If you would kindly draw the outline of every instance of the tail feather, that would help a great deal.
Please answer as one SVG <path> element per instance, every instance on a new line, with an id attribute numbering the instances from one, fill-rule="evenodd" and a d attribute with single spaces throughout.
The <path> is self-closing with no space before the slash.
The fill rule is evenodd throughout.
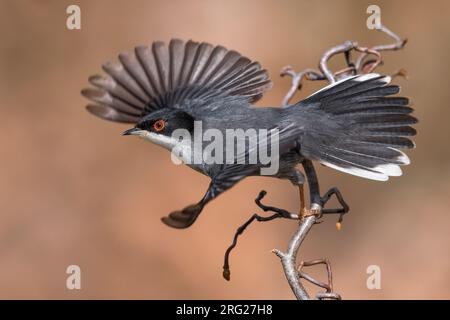
<path id="1" fill-rule="evenodd" d="M 333 104 L 337 101 L 344 102 L 348 101 L 354 103 L 359 101 L 363 102 L 367 102 L 367 100 L 371 100 L 371 98 L 380 97 L 391 95 L 395 94 L 399 92 L 399 86 L 382 86 L 384 87 L 372 88 L 366 89 L 362 91 L 357 91 L 350 93 L 344 92 L 339 94 L 335 96 L 332 96 L 326 99 L 327 104 Z"/>
<path id="2" fill-rule="evenodd" d="M 375 144 L 380 146 L 401 149 L 410 149 L 415 147 L 415 144 L 409 138 L 395 136 L 395 137 L 386 136 L 382 137 L 374 136 L 368 136 L 366 137 L 362 136 L 359 141 L 349 140 L 349 142 L 368 144 L 366 145 L 370 146 Z"/>
<path id="3" fill-rule="evenodd" d="M 342 94 L 346 95 L 365 91 L 367 89 L 376 88 L 375 84 L 379 86 L 388 84 L 391 80 L 389 76 L 384 76 L 373 73 L 361 76 L 355 76 L 344 79 L 337 82 L 329 85 L 316 92 L 302 102 L 308 103 L 312 101 L 323 101 L 330 97 L 335 98 L 341 96 Z"/>
<path id="4" fill-rule="evenodd" d="M 375 128 L 386 128 L 402 126 L 411 125 L 417 123 L 417 119 L 411 115 L 397 114 L 389 114 L 373 115 L 369 114 L 361 115 L 357 113 L 353 114 L 349 115 L 348 119 L 344 119 L 350 121 L 351 121 L 354 129 L 362 128 L 366 129 Z"/>
<path id="5" fill-rule="evenodd" d="M 331 85 L 310 96 L 306 99 L 291 107 L 294 111 L 298 107 L 313 108 L 315 117 L 309 121 L 307 133 L 301 136 L 301 151 L 304 156 L 319 161 L 326 166 L 351 174 L 369 179 L 383 181 L 388 180 L 389 176 L 400 176 L 402 172 L 399 166 L 410 164 L 409 157 L 399 149 L 409 149 L 415 146 L 414 142 L 407 137 L 416 135 L 416 130 L 410 126 L 417 123 L 417 119 L 411 115 L 413 111 L 407 98 L 390 96 L 399 92 L 399 86 L 389 85 L 390 77 L 376 74 L 368 74 L 349 78 Z"/>
<path id="6" fill-rule="evenodd" d="M 399 127 L 381 128 L 372 128 L 368 130 L 370 136 L 378 137 L 381 136 L 393 137 L 394 136 L 400 136 L 404 137 L 407 136 L 415 136 L 417 132 L 416 131 L 415 129 L 409 126 L 397 126 Z"/>
<path id="7" fill-rule="evenodd" d="M 338 147 L 333 147 L 333 150 L 340 152 L 344 155 L 352 156 L 358 158 L 371 158 L 379 162 L 391 163 L 399 164 L 403 164 L 400 160 L 396 159 L 401 156 L 400 152 L 394 148 L 371 144 L 364 144 L 359 142 L 355 143 L 347 142 L 342 144 Z"/>
<path id="8" fill-rule="evenodd" d="M 338 107 L 333 108 L 332 113 L 336 115 L 341 115 L 351 113 L 374 114 L 409 114 L 413 112 L 412 108 L 407 106 L 408 102 L 407 100 L 402 102 L 393 100 L 393 98 L 384 98 L 382 99 L 378 99 L 372 102 L 368 101 L 353 104 L 352 106 L 345 105 Z M 392 100 L 394 101 L 384 101 L 387 100 Z"/>

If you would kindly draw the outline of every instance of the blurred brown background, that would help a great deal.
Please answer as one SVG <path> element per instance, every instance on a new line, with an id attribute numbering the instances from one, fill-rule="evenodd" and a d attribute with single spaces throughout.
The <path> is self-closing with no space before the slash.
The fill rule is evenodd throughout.
<path id="1" fill-rule="evenodd" d="M 258 105 L 277 105 L 288 88 L 290 80 L 278 78 L 279 68 L 291 63 L 297 70 L 316 66 L 324 50 L 345 40 L 356 40 L 362 45 L 372 45 L 391 41 L 383 35 L 365 28 L 367 5 L 376 3 L 382 7 L 382 23 L 410 40 L 404 51 L 385 54 L 385 65 L 377 71 L 390 73 L 405 67 L 410 80 L 396 79 L 403 87 L 403 94 L 412 98 L 419 120 L 416 149 L 409 153 L 413 163 L 404 169 L 404 176 L 382 183 L 363 180 L 322 167 L 318 168 L 322 190 L 338 185 L 352 208 L 339 233 L 335 229 L 333 216 L 313 229 L 302 249 L 301 257 L 305 259 L 328 257 L 332 262 L 336 290 L 348 299 L 449 298 L 450 266 L 449 240 L 450 152 L 449 148 L 450 92 L 448 85 L 450 38 L 449 1 L 286 1 L 252 0 L 214 1 L 32 1 L 0 0 L 0 147 L 0 298 L 139 298 L 160 299 L 183 298 L 289 299 L 293 297 L 282 272 L 279 260 L 269 251 L 273 248 L 284 249 L 296 226 L 294 222 L 282 221 L 251 225 L 232 256 L 232 282 L 225 282 L 221 276 L 223 254 L 236 228 L 257 209 L 252 200 L 262 188 L 268 190 L 267 203 L 297 211 L 297 191 L 289 183 L 262 178 L 247 179 L 211 203 L 194 226 L 187 230 L 172 230 L 160 222 L 159 217 L 200 199 L 209 180 L 186 167 L 172 165 L 169 153 L 158 147 L 137 139 L 121 137 L 120 133 L 128 126 L 102 121 L 85 112 L 86 100 L 79 95 L 89 75 L 99 72 L 102 63 L 135 46 L 173 37 L 192 39 L 225 45 L 261 62 L 271 73 L 275 86 Z M 65 269 L 70 264 L 80 265 L 82 272 L 82 290 L 67 290 Z M 81 5 L 82 30 L 66 30 L 66 7 L 70 4 Z M 371 264 L 380 265 L 382 273 L 382 290 L 368 290 L 366 268 Z M 324 84 L 307 83 L 296 99 L 306 96 Z M 325 279 L 323 270 L 316 269 L 313 273 Z"/>

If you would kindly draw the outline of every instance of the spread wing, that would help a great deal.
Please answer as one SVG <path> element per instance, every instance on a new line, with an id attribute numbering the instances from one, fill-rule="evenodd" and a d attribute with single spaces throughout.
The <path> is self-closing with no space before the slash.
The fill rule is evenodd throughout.
<path id="1" fill-rule="evenodd" d="M 95 115 L 108 120 L 127 123 L 134 123 L 147 114 L 162 108 L 175 107 L 186 99 L 201 99 L 221 95 L 242 96 L 247 98 L 250 103 L 256 102 L 272 85 L 266 70 L 262 69 L 258 62 L 254 62 L 235 51 L 219 46 L 191 41 L 184 42 L 177 39 L 172 39 L 168 46 L 161 42 L 155 42 L 149 46 L 140 46 L 135 48 L 134 53 L 123 53 L 119 55 L 119 63 L 107 63 L 102 66 L 107 75 L 95 75 L 90 77 L 89 82 L 96 88 L 82 89 L 82 94 L 96 104 L 87 105 L 87 110 Z"/>

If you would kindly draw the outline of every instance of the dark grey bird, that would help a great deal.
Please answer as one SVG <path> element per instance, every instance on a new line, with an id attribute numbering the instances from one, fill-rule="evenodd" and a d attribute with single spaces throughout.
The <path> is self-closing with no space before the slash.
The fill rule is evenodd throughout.
<path id="1" fill-rule="evenodd" d="M 376 74 L 368 74 L 350 77 L 327 86 L 303 100 L 286 107 L 252 107 L 272 85 L 267 72 L 258 62 L 254 62 L 235 51 L 209 44 L 173 39 L 167 47 L 163 42 L 155 42 L 151 45 L 135 47 L 134 53 L 119 54 L 119 63 L 107 63 L 102 66 L 108 76 L 96 75 L 89 77 L 89 82 L 97 88 L 85 89 L 81 93 L 96 104 L 87 105 L 87 110 L 101 118 L 118 122 L 135 124 L 123 135 L 138 135 L 170 150 L 177 143 L 171 134 L 178 128 L 194 131 L 194 121 L 202 121 L 203 130 L 214 128 L 223 132 L 227 129 L 279 129 L 279 170 L 272 177 L 287 180 L 300 187 L 304 182 L 304 175 L 295 167 L 300 163 L 313 160 L 331 168 L 364 178 L 382 181 L 388 180 L 389 176 L 401 176 L 400 165 L 409 165 L 409 159 L 400 149 L 414 148 L 414 144 L 409 137 L 417 133 L 411 125 L 417 122 L 407 98 L 395 96 L 399 91 L 398 85 L 390 85 L 390 77 Z M 214 164 L 201 163 L 188 165 L 212 179 L 205 195 L 199 202 L 169 214 L 161 220 L 171 227 L 184 228 L 192 225 L 206 204 L 247 176 L 260 175 L 261 164 L 237 163 Z"/>

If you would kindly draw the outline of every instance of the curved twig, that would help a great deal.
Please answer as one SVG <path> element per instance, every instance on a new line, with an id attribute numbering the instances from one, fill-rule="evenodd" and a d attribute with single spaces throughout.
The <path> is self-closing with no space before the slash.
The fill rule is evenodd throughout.
<path id="1" fill-rule="evenodd" d="M 324 76 L 319 71 L 312 69 L 306 69 L 298 73 L 297 74 L 291 66 L 286 66 L 281 70 L 280 75 L 282 77 L 288 75 L 292 77 L 292 85 L 282 102 L 282 106 L 285 107 L 289 105 L 289 102 L 295 94 L 297 90 L 301 90 L 302 85 L 302 81 L 305 77 L 309 80 L 325 80 Z"/>
<path id="2" fill-rule="evenodd" d="M 391 51 L 393 51 L 401 49 L 406 45 L 407 41 L 407 39 L 403 39 L 399 36 L 383 25 L 381 25 L 377 30 L 386 34 L 395 40 L 395 42 L 391 44 L 387 44 L 374 46 L 371 48 L 372 52 Z M 356 61 L 355 65 L 356 69 L 360 71 L 361 73 L 363 70 L 363 62 L 366 57 L 372 53 L 370 52 L 366 52 L 362 54 L 361 54 Z"/>
<path id="3" fill-rule="evenodd" d="M 322 57 L 319 64 L 319 67 L 322 72 L 330 84 L 336 82 L 335 74 L 330 70 L 328 66 L 328 62 L 331 58 L 332 57 L 338 54 L 345 53 L 349 52 L 356 47 L 357 47 L 357 43 L 352 41 L 345 41 L 343 44 L 333 47 L 325 52 Z"/>
<path id="4" fill-rule="evenodd" d="M 297 90 L 301 89 L 303 79 L 314 81 L 319 80 L 327 80 L 330 84 L 352 75 L 363 74 L 373 72 L 379 66 L 383 64 L 381 53 L 383 51 L 393 51 L 402 49 L 407 42 L 407 39 L 403 39 L 383 25 L 377 30 L 384 33 L 394 39 L 395 43 L 389 44 L 378 45 L 371 47 L 360 47 L 357 42 L 351 41 L 346 41 L 341 44 L 331 48 L 324 53 L 320 60 L 319 65 L 320 70 L 306 69 L 297 73 L 289 66 L 283 68 L 280 74 L 282 77 L 287 75 L 292 77 L 292 85 L 282 102 L 282 106 L 287 106 Z M 329 68 L 328 63 L 331 58 L 340 54 L 344 54 L 347 65 L 346 68 L 334 72 Z M 352 61 L 350 55 L 353 50 L 360 53 L 355 62 Z M 405 76 L 406 72 L 402 69 L 397 75 Z M 367 60 L 368 56 L 375 56 L 375 58 Z"/>

